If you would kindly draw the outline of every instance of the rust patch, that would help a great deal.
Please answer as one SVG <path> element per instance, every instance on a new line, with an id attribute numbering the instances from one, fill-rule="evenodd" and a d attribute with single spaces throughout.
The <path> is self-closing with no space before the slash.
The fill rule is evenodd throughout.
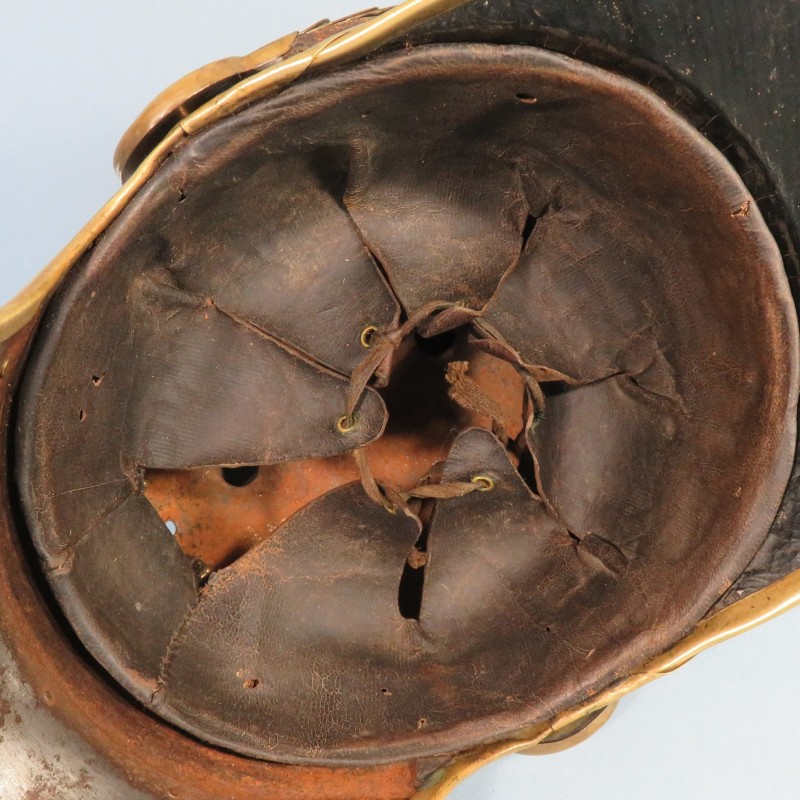
<path id="1" fill-rule="evenodd" d="M 184 551 L 215 570 L 229 564 L 267 538 L 293 514 L 321 495 L 360 478 L 351 453 L 336 457 L 289 462 L 260 467 L 257 474 L 241 486 L 229 484 L 220 466 L 191 470 L 147 471 L 144 493 L 173 533 Z M 434 466 L 444 460 L 457 433 L 474 425 L 491 429 L 491 419 L 458 407 L 447 395 L 446 371 L 449 360 L 466 356 L 470 363 L 470 377 L 502 408 L 509 423 L 509 433 L 513 438 L 521 431 L 524 384 L 512 365 L 467 345 L 455 346 L 454 351 L 427 357 L 410 341 L 398 354 L 389 385 L 381 391 L 390 413 L 386 433 L 366 448 L 370 466 L 377 480 L 402 491 L 414 487 Z"/>
<path id="2" fill-rule="evenodd" d="M 41 760 L 41 775 L 26 791 L 21 800 L 58 800 L 66 795 L 79 797 L 91 790 L 92 786 L 91 774 L 84 767 L 76 775 L 72 775 L 60 768 L 44 760 Z"/>
<path id="3" fill-rule="evenodd" d="M 6 718 L 10 715 L 12 711 L 12 707 L 10 703 L 7 699 L 0 697 L 0 730 L 4 730 Z"/>

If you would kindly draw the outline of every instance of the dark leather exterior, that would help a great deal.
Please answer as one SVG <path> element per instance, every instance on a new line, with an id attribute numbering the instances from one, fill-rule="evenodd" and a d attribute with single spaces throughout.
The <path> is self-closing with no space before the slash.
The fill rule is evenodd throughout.
<path id="1" fill-rule="evenodd" d="M 631 83 L 532 48 L 448 46 L 411 50 L 307 82 L 220 124 L 179 149 L 68 279 L 48 312 L 24 394 L 19 438 L 20 484 L 26 517 L 56 593 L 84 643 L 118 680 L 155 711 L 207 740 L 253 756 L 296 762 L 371 762 L 459 750 L 508 735 L 596 692 L 684 635 L 731 585 L 762 545 L 784 490 L 794 452 L 797 376 L 797 326 L 780 255 L 748 191 L 725 159 L 663 103 Z M 430 300 L 459 302 L 479 316 L 480 329 L 559 382 L 542 423 L 528 437 L 537 460 L 541 497 L 533 494 L 490 431 L 458 432 L 443 471 L 448 481 L 489 473 L 496 489 L 438 502 L 429 531 L 429 561 L 420 620 L 404 619 L 397 610 L 397 582 L 420 530 L 413 520 L 369 502 L 358 484 L 336 490 L 299 512 L 272 538 L 198 588 L 190 564 L 141 494 L 142 469 L 286 461 L 345 452 L 381 436 L 387 412 L 378 393 L 369 388 L 361 402 L 356 430 L 344 437 L 335 429 L 365 322 L 389 327 Z"/>

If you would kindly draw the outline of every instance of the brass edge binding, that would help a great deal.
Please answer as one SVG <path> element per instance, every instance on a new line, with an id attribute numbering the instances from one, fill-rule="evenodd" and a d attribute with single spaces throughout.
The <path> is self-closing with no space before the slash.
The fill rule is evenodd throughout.
<path id="1" fill-rule="evenodd" d="M 180 142 L 215 121 L 233 113 L 247 104 L 277 92 L 296 80 L 308 70 L 341 65 L 365 55 L 389 41 L 402 35 L 421 23 L 464 4 L 467 0 L 407 0 L 393 7 L 284 60 L 273 61 L 263 70 L 241 81 L 207 102 L 178 123 L 150 152 L 123 186 L 34 279 L 27 287 L 0 309 L 0 344 L 9 339 L 31 320 L 70 268 L 117 217 L 165 159 Z M 271 44 L 251 55 L 262 57 Z"/>
<path id="2" fill-rule="evenodd" d="M 551 720 L 519 734 L 516 738 L 482 747 L 458 757 L 431 776 L 413 800 L 442 800 L 463 780 L 483 766 L 503 756 L 528 750 L 586 716 L 615 703 L 628 693 L 680 667 L 704 650 L 777 617 L 800 603 L 800 569 L 703 620 L 681 641 L 644 665 L 641 669 L 579 705 L 564 711 Z"/>
<path id="3" fill-rule="evenodd" d="M 537 744 L 517 752 L 521 755 L 532 756 L 547 755 L 571 749 L 589 739 L 601 728 L 605 726 L 615 712 L 619 703 L 615 703 L 588 714 L 581 719 L 549 736 Z"/>
<path id="4" fill-rule="evenodd" d="M 0 309 L 0 345 L 12 338 L 32 320 L 66 273 L 122 211 L 179 143 L 216 121 L 230 115 L 247 104 L 282 90 L 309 70 L 340 65 L 359 58 L 435 16 L 463 5 L 468 0 L 408 0 L 286 59 L 280 60 L 296 39 L 293 33 L 240 59 L 226 59 L 195 71 L 161 94 L 145 109 L 123 138 L 115 158 L 117 165 L 141 131 L 146 119 L 155 122 L 164 102 L 175 99 L 176 93 L 204 82 L 238 75 L 262 59 L 271 61 L 264 69 L 241 80 L 179 121 L 142 161 L 135 171 L 119 190 L 25 289 Z M 522 732 L 511 740 L 491 744 L 454 758 L 449 765 L 435 772 L 415 796 L 415 800 L 441 800 L 464 779 L 489 762 L 507 754 L 530 750 L 582 719 L 616 703 L 624 695 L 685 664 L 702 651 L 772 619 L 800 604 L 800 569 L 700 622 L 690 634 L 638 671 L 577 706 L 567 710 L 549 721 Z M 155 110 L 155 118 L 146 115 Z"/>
<path id="5" fill-rule="evenodd" d="M 123 179 L 135 170 L 130 168 L 136 154 L 151 136 L 157 135 L 159 128 L 165 125 L 164 134 L 207 100 L 211 93 L 217 94 L 225 88 L 286 55 L 295 43 L 299 34 L 295 32 L 268 44 L 245 56 L 225 58 L 203 66 L 186 75 L 159 93 L 142 111 L 121 137 L 113 158 L 114 168 Z"/>

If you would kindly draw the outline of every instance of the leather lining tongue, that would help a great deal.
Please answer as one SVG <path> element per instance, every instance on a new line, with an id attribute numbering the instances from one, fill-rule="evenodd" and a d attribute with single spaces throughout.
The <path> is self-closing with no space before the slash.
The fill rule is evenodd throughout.
<path id="1" fill-rule="evenodd" d="M 530 652 L 556 654 L 571 647 L 585 654 L 604 640 L 601 630 L 568 644 L 563 637 L 573 608 L 561 608 L 564 598 L 607 578 L 594 560 L 582 558 L 574 540 L 521 479 L 500 442 L 488 431 L 474 428 L 459 435 L 443 467 L 443 482 L 472 482 L 477 476 L 491 482 L 491 489 L 438 502 L 420 550 L 421 528 L 405 514 L 391 514 L 365 497 L 357 483 L 337 489 L 307 505 L 264 542 L 228 568 L 217 573 L 171 643 L 159 681 L 155 707 L 165 716 L 183 721 L 201 719 L 204 736 L 223 743 L 235 735 L 242 750 L 261 752 L 262 742 L 273 735 L 304 749 L 307 745 L 295 740 L 295 719 L 310 719 L 320 705 L 329 709 L 325 728 L 315 729 L 313 742 L 328 747 L 338 740 L 337 732 L 355 725 L 354 707 L 336 702 L 339 696 L 358 697 L 358 723 L 364 731 L 378 731 L 389 713 L 395 725 L 412 731 L 426 712 L 416 699 L 419 689 L 435 693 L 437 683 L 445 678 L 448 693 L 479 691 L 500 701 L 495 675 L 512 663 L 536 669 Z M 412 599 L 404 596 L 405 565 L 424 573 L 415 586 L 421 611 L 417 617 L 403 612 Z M 482 667 L 478 676 L 459 668 L 459 659 L 467 657 Z M 211 712 L 206 705 L 207 686 L 214 686 L 218 701 Z M 399 706 L 385 702 L 387 694 L 405 698 Z M 349 661 L 348 650 L 361 653 L 356 666 Z"/>
<path id="2" fill-rule="evenodd" d="M 380 397 L 372 388 L 365 392 L 358 407 L 359 424 L 344 438 L 336 428 L 336 420 L 345 401 L 347 382 L 340 376 L 317 365 L 213 305 L 197 303 L 174 306 L 168 301 L 142 303 L 137 341 L 140 354 L 163 367 L 151 380 L 136 383 L 130 401 L 131 410 L 130 449 L 122 458 L 144 469 L 188 469 L 210 465 L 268 464 L 339 455 L 378 438 L 385 427 L 386 409 Z"/>

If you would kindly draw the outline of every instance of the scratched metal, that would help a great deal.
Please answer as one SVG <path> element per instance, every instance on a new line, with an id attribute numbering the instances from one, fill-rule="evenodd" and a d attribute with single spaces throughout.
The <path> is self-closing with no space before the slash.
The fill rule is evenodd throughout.
<path id="1" fill-rule="evenodd" d="M 0 637 L 0 798 L 7 800 L 108 800 L 152 800 L 152 796 L 142 794 L 109 770 L 95 752 L 49 712 L 47 694 L 38 699 L 19 674 L 5 642 Z"/>

